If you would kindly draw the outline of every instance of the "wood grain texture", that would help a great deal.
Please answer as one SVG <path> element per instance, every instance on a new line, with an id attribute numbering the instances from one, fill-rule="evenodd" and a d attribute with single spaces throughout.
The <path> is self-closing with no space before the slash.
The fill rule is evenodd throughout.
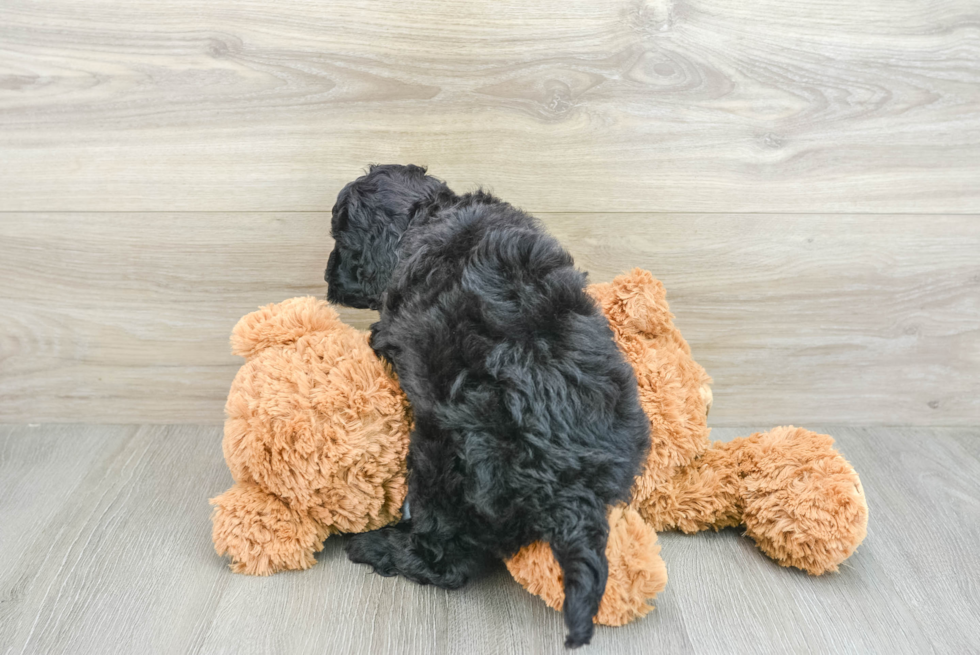
<path id="1" fill-rule="evenodd" d="M 637 265 L 652 271 L 665 283 L 673 312 L 698 361 L 715 377 L 712 419 L 715 425 L 835 422 L 874 424 L 976 425 L 980 417 L 980 220 L 971 216 L 775 216 L 623 214 L 551 214 L 544 221 L 597 282 Z M 260 305 L 299 295 L 326 295 L 322 272 L 330 247 L 328 214 L 272 213 L 23 214 L 0 214 L 0 387 L 0 421 L 219 423 L 228 387 L 241 361 L 229 354 L 228 334 L 239 317 Z M 366 329 L 375 313 L 343 310 L 345 321 Z"/>
<path id="2" fill-rule="evenodd" d="M 125 426 L 90 428 L 49 427 L 11 431 L 3 438 L 0 480 L 19 473 L 40 489 L 56 489 L 72 481 L 62 501 L 52 506 L 43 496 L 23 501 L 18 508 L 5 497 L 0 508 L 5 531 L 9 513 L 34 514 L 26 532 L 17 535 L 12 546 L 4 549 L 0 586 L 0 641 L 5 653 L 96 653 L 169 652 L 175 635 L 180 634 L 182 652 L 197 641 L 201 616 L 210 616 L 226 576 L 210 563 L 187 554 L 210 548 L 210 534 L 204 529 L 209 509 L 202 494 L 220 484 L 222 472 L 213 451 L 221 446 L 213 431 L 191 427 L 137 429 Z M 76 480 L 64 480 L 63 470 L 83 472 Z M 47 458 L 33 457 L 39 446 L 44 447 Z"/>
<path id="3" fill-rule="evenodd" d="M 0 427 L 0 525 L 4 525 L 0 573 L 0 642 L 4 653 L 215 653 L 484 654 L 563 653 L 561 616 L 519 587 L 501 566 L 461 590 L 450 592 L 374 575 L 345 560 L 342 537 L 329 538 L 313 570 L 256 579 L 232 574 L 212 550 L 206 499 L 232 484 L 220 453 L 220 430 L 212 426 L 70 426 Z M 971 652 L 979 639 L 980 590 L 972 573 L 980 566 L 980 466 L 978 429 L 842 428 L 810 426 L 837 436 L 838 446 L 861 474 L 871 511 L 868 538 L 839 573 L 816 578 L 775 565 L 735 530 L 694 535 L 660 534 L 670 581 L 650 616 L 622 628 L 599 628 L 590 653 L 862 653 Z M 750 433 L 753 428 L 715 429 L 714 436 L 723 440 Z"/>
<path id="4" fill-rule="evenodd" d="M 487 184 L 506 198 L 533 211 L 958 212 L 980 212 L 980 12 L 973 0 L 800 3 L 794 0 L 748 3 L 731 0 L 564 0 L 463 3 L 435 0 L 406 3 L 214 0 L 205 4 L 184 0 L 144 3 L 5 0 L 0 15 L 0 210 L 283 211 L 328 209 L 340 187 L 371 161 L 424 163 L 457 187 Z"/>

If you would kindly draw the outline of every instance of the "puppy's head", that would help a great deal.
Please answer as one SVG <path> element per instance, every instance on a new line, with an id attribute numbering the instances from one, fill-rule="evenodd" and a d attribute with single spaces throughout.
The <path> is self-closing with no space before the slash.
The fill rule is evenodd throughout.
<path id="1" fill-rule="evenodd" d="M 412 165 L 372 165 L 367 174 L 348 184 L 342 189 L 332 210 L 331 234 L 336 244 L 329 257 L 324 279 L 329 283 L 327 298 L 330 302 L 360 308 L 379 309 L 382 294 L 398 261 L 398 245 L 401 237 L 414 217 L 438 198 L 451 192 L 442 180 L 426 175 L 426 168 Z"/>

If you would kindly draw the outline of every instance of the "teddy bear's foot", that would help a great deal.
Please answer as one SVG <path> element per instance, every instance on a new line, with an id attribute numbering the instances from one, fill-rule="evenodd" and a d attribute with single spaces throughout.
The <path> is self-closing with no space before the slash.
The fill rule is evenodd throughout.
<path id="1" fill-rule="evenodd" d="M 656 533 L 634 510 L 621 506 L 610 508 L 608 516 L 610 529 L 606 551 L 609 572 L 606 587 L 595 622 L 603 625 L 620 626 L 645 615 L 655 608 L 649 603 L 665 588 L 667 581 L 666 567 L 659 554 L 660 550 Z M 515 579 L 530 592 L 539 596 L 552 608 L 561 610 L 564 600 L 563 575 L 548 543 L 536 542 L 524 548 L 505 563 Z"/>
<path id="2" fill-rule="evenodd" d="M 837 570 L 839 564 L 851 555 L 867 534 L 868 509 L 860 479 L 851 465 L 832 447 L 833 438 L 789 425 L 744 439 L 754 463 L 744 479 L 744 522 L 747 534 L 753 538 L 761 550 L 782 565 L 800 568 L 813 575 Z"/>
<path id="3" fill-rule="evenodd" d="M 214 545 L 219 555 L 231 555 L 231 567 L 235 572 L 253 575 L 268 575 L 284 570 L 307 569 L 315 564 L 314 553 L 323 549 L 322 543 L 330 531 L 302 511 L 294 510 L 277 497 L 266 492 L 254 484 L 238 483 L 223 494 L 210 500 L 214 508 L 212 515 Z"/>

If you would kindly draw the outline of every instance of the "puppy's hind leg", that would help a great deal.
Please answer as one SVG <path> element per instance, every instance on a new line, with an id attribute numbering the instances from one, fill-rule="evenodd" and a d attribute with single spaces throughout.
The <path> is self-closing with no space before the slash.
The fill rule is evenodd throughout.
<path id="1" fill-rule="evenodd" d="M 595 495 L 586 490 L 569 490 L 559 496 L 558 503 L 552 515 L 554 526 L 549 538 L 552 551 L 563 572 L 564 594 L 563 614 L 568 633 L 565 643 L 566 648 L 575 648 L 589 643 L 594 633 L 593 617 L 597 614 L 600 602 L 604 593 L 608 575 L 608 564 L 605 553 L 609 530 L 605 506 Z"/>
<path id="2" fill-rule="evenodd" d="M 482 563 L 485 557 L 483 551 L 463 547 L 457 536 L 446 530 L 424 528 L 437 525 L 428 517 L 420 516 L 413 505 L 413 518 L 411 522 L 404 522 L 369 532 L 351 536 L 346 545 L 347 557 L 353 562 L 371 565 L 376 573 L 385 576 L 400 575 L 421 584 L 431 584 L 439 587 L 453 589 L 463 586 Z"/>

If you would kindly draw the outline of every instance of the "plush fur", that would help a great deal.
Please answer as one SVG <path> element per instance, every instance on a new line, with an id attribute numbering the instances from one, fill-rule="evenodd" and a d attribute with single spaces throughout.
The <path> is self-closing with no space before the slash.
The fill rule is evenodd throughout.
<path id="1" fill-rule="evenodd" d="M 261 575 L 313 566 L 324 537 L 337 532 L 359 532 L 398 521 L 406 489 L 406 459 L 411 413 L 397 382 L 368 346 L 367 335 L 344 324 L 329 304 L 308 296 L 266 306 L 240 319 L 232 334 L 233 351 L 247 359 L 230 387 L 223 453 L 237 483 L 212 501 L 213 540 L 218 554 L 229 555 L 235 572 Z M 609 321 L 618 346 L 635 370 L 641 404 L 650 419 L 652 446 L 628 507 L 608 509 L 610 530 L 606 551 L 610 571 L 596 623 L 620 626 L 652 611 L 651 601 L 664 589 L 667 576 L 653 527 L 691 532 L 742 524 L 761 549 L 781 565 L 800 567 L 814 576 L 833 571 L 856 549 L 866 534 L 868 511 L 859 475 L 833 447 L 832 438 L 799 428 L 780 428 L 727 443 L 711 443 L 705 417 L 711 400 L 710 381 L 672 320 L 663 286 L 649 272 L 637 269 L 588 288 Z M 564 602 L 561 571 L 547 543 L 535 542 L 506 561 L 513 578 L 558 610 Z"/>
<path id="2" fill-rule="evenodd" d="M 626 500 L 649 449 L 649 422 L 639 403 L 634 373 L 615 344 L 607 321 L 585 289 L 585 275 L 574 268 L 572 258 L 532 217 L 484 192 L 458 196 L 418 166 L 373 166 L 368 174 L 344 187 L 333 210 L 332 234 L 336 242 L 326 272 L 331 302 L 380 310 L 380 321 L 372 326 L 371 347 L 392 365 L 413 408 L 415 423 L 408 450 L 410 520 L 352 537 L 346 545 L 350 560 L 371 565 L 381 575 L 401 575 L 420 583 L 455 588 L 464 584 L 490 558 L 505 558 L 536 541 L 547 541 L 563 573 L 566 646 L 588 644 L 607 580 L 607 505 Z"/>
<path id="3" fill-rule="evenodd" d="M 232 569 L 239 574 L 264 575 L 312 567 L 325 537 L 339 532 L 356 533 L 397 522 L 407 489 L 406 455 L 412 414 L 396 379 L 368 347 L 368 335 L 342 323 L 331 304 L 306 296 L 268 305 L 243 317 L 232 330 L 232 352 L 247 359 L 233 380 L 226 405 L 224 456 L 236 483 L 212 501 L 213 542 L 219 555 L 230 555 Z M 660 330 L 662 322 L 651 322 L 644 316 L 661 314 L 651 303 L 662 297 L 662 287 L 648 272 L 636 270 L 607 284 L 590 284 L 589 295 L 602 299 L 601 310 L 627 324 L 611 326 L 618 344 L 636 368 L 642 407 L 667 436 L 685 444 L 704 432 L 705 394 L 692 384 L 707 378 L 669 332 L 636 340 L 633 313 L 644 328 Z M 620 626 L 653 610 L 652 600 L 666 587 L 667 575 L 655 532 L 632 507 L 610 506 L 607 511 L 609 530 L 606 553 L 610 573 L 595 623 Z M 521 584 L 560 611 L 564 600 L 561 571 L 547 542 L 535 542 L 507 561 L 507 566 Z M 634 489 L 649 486 L 642 481 L 659 475 L 659 468 L 647 468 L 634 484 Z M 660 467 L 662 457 L 650 457 L 647 465 Z M 671 453 L 671 444 L 660 444 L 661 453 Z"/>
<path id="4" fill-rule="evenodd" d="M 211 502 L 215 506 L 213 538 L 217 552 L 232 554 L 234 571 L 261 576 L 281 570 L 309 568 L 327 535 L 371 530 L 398 521 L 407 490 L 406 473 L 410 411 L 404 394 L 369 348 L 366 335 L 342 323 L 333 307 L 313 298 L 294 298 L 256 311 L 241 319 L 232 334 L 232 352 L 247 359 L 237 374 L 225 408 L 223 454 L 237 484 Z"/>

